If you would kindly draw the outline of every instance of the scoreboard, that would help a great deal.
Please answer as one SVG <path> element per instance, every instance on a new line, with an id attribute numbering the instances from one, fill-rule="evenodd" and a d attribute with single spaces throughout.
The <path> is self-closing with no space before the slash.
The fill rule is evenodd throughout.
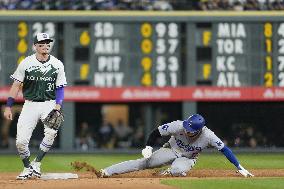
<path id="1" fill-rule="evenodd" d="M 0 86 L 6 86 L 10 84 L 9 75 L 13 73 L 15 69 L 22 59 L 31 54 L 33 38 L 37 32 L 47 32 L 54 40 L 51 53 L 63 61 L 65 65 L 69 85 L 102 88 L 142 87 L 146 88 L 153 87 L 157 89 L 187 87 L 212 87 L 229 88 L 260 87 L 267 88 L 284 86 L 284 14 L 271 12 L 252 12 L 248 13 L 228 12 L 211 13 L 199 12 L 104 12 L 100 13 L 92 12 L 76 12 L 69 11 L 61 13 L 54 11 L 42 13 L 40 17 L 38 11 L 13 11 L 0 14 Z"/>
<path id="2" fill-rule="evenodd" d="M 181 85 L 180 78 L 180 37 L 179 24 L 175 23 L 161 22 L 153 23 L 149 22 L 133 23 L 126 23 L 97 22 L 92 24 L 94 29 L 93 34 L 94 44 L 93 42 L 94 49 L 93 53 L 94 57 L 94 70 L 93 85 L 99 87 L 112 87 L 133 86 L 156 86 L 160 87 Z"/>
<path id="3" fill-rule="evenodd" d="M 283 50 L 283 36 L 284 30 L 283 26 L 284 22 L 255 20 L 251 21 L 234 21 L 233 17 L 224 21 L 222 19 L 210 21 L 206 19 L 199 21 L 190 22 L 181 20 L 178 17 L 173 21 L 163 18 L 153 21 L 146 17 L 145 21 L 141 20 L 133 21 L 126 20 L 120 21 L 95 21 L 87 24 L 87 27 L 78 31 L 80 36 L 86 35 L 89 41 L 87 47 L 89 54 L 89 59 L 75 70 L 81 70 L 80 74 L 77 73 L 77 81 L 87 77 L 87 83 L 92 86 L 103 87 L 142 86 L 172 87 L 194 85 L 204 85 L 222 87 L 235 87 L 258 86 L 268 87 L 277 86 L 283 86 L 283 65 L 281 65 Z M 84 46 L 82 41 L 78 45 Z M 78 62 L 85 62 L 79 59 Z M 189 75 L 195 75 L 191 78 Z"/>
<path id="4" fill-rule="evenodd" d="M 93 86 L 102 87 L 145 86 L 143 87 L 154 86 L 160 87 L 171 86 L 173 87 L 182 85 L 181 80 L 182 76 L 181 71 L 182 66 L 181 53 L 181 45 L 185 43 L 182 40 L 184 34 L 180 31 L 182 25 L 178 22 L 172 22 L 162 21 L 156 22 L 144 21 L 131 22 L 127 20 L 118 22 L 102 21 L 98 21 L 86 23 L 76 23 L 70 26 L 70 30 L 75 32 L 70 38 L 68 47 L 72 47 L 75 57 L 72 61 L 75 63 L 74 83 L 86 83 Z M 77 38 L 77 42 L 73 40 Z"/>
<path id="5" fill-rule="evenodd" d="M 278 22 L 263 22 L 254 24 L 254 23 L 228 22 L 226 23 L 219 23 L 215 25 L 216 29 L 214 29 L 216 40 L 216 52 L 213 54 L 215 59 L 213 64 L 216 75 L 214 81 L 217 86 L 236 86 L 234 87 L 244 86 L 259 85 L 267 87 L 278 86 L 283 86 L 283 66 L 281 62 L 283 58 L 283 43 L 284 23 Z"/>
<path id="6" fill-rule="evenodd" d="M 234 22 L 223 22 L 211 23 L 204 28 L 197 25 L 198 38 L 196 43 L 197 51 L 210 51 L 211 53 L 205 54 L 206 58 L 202 52 L 197 53 L 197 61 L 203 65 L 200 68 L 199 76 L 200 80 L 210 80 L 213 86 L 224 87 L 259 86 L 269 87 L 276 86 L 283 86 L 283 42 L 284 22 L 263 22 L 261 21 L 256 23 L 252 22 Z M 205 59 L 205 61 L 199 61 L 199 59 Z M 212 75 L 210 76 L 210 69 Z"/>

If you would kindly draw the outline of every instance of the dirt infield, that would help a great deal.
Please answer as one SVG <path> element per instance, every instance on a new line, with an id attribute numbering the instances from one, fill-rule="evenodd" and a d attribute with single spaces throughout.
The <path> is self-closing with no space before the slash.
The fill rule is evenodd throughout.
<path id="1" fill-rule="evenodd" d="M 79 179 L 59 180 L 35 180 L 35 179 L 24 181 L 14 180 L 18 173 L 0 173 L 0 188 L 3 189 L 52 189 L 73 189 L 77 188 L 88 189 L 111 189 L 115 188 L 124 189 L 143 189 L 147 188 L 156 189 L 169 189 L 175 187 L 172 187 L 160 184 L 160 180 L 166 177 L 154 176 L 157 171 L 153 170 L 146 170 L 127 174 L 117 175 L 111 178 L 102 178 L 98 179 L 94 173 L 88 172 L 77 172 Z M 226 177 L 234 178 L 241 177 L 236 173 L 232 170 L 192 170 L 186 178 L 174 178 L 177 179 L 184 179 L 215 178 L 228 178 Z M 256 176 L 254 177 L 284 177 L 284 169 L 259 169 L 250 171 Z"/>

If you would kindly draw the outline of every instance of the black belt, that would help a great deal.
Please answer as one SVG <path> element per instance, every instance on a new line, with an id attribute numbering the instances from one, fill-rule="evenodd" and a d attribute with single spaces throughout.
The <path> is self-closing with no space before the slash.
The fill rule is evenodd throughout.
<path id="1" fill-rule="evenodd" d="M 52 99 L 48 100 L 30 100 L 28 101 L 37 102 L 41 102 L 50 101 Z"/>

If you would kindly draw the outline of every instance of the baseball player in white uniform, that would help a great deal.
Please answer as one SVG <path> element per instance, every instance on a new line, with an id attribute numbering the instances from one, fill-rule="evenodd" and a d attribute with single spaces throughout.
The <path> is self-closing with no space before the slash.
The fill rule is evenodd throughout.
<path id="1" fill-rule="evenodd" d="M 161 172 L 160 175 L 186 176 L 187 174 L 196 163 L 199 153 L 206 148 L 211 146 L 222 152 L 230 162 L 234 164 L 240 174 L 246 177 L 255 176 L 243 168 L 230 149 L 209 129 L 205 125 L 205 120 L 200 114 L 195 114 L 183 121 L 178 120 L 163 125 L 152 131 L 147 141 L 146 146 L 142 151 L 144 158 L 122 162 L 100 170 L 97 174 L 100 177 L 109 177 L 115 174 L 118 174 L 150 168 L 159 167 L 165 165 L 171 165 L 169 168 Z M 152 147 L 158 137 L 170 136 L 169 141 L 162 147 L 153 153 L 152 152 L 153 148 Z"/>
<path id="2" fill-rule="evenodd" d="M 33 176 L 37 177 L 41 177 L 40 165 L 41 167 L 41 161 L 46 153 L 51 147 L 57 134 L 57 130 L 44 126 L 44 137 L 40 145 L 38 154 L 34 161 L 30 163 L 29 156 L 30 158 L 29 143 L 30 139 L 38 121 L 44 119 L 53 109 L 60 110 L 64 97 L 64 87 L 67 84 L 64 70 L 64 66 L 62 62 L 53 56 L 49 54 L 50 50 L 50 43 L 53 41 L 47 33 L 39 33 L 35 36 L 33 48 L 36 53 L 27 57 L 19 64 L 15 72 L 10 76 L 14 81 L 9 92 L 9 95 L 4 113 L 5 118 L 12 120 L 13 116 L 11 110 L 11 108 L 18 93 L 22 89 L 23 94 L 25 101 L 20 115 L 18 120 L 17 127 L 16 146 L 21 159 L 23 160 L 24 169 L 16 179 L 27 179 Z"/>

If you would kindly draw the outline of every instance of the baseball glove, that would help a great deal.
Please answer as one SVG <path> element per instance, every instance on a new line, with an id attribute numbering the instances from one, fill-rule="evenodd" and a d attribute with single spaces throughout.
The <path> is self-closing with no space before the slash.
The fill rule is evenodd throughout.
<path id="1" fill-rule="evenodd" d="M 58 130 L 61 125 L 62 124 L 64 120 L 64 116 L 62 112 L 60 110 L 54 109 L 47 115 L 47 117 L 43 120 L 43 124 L 50 128 L 57 130 Z"/>

